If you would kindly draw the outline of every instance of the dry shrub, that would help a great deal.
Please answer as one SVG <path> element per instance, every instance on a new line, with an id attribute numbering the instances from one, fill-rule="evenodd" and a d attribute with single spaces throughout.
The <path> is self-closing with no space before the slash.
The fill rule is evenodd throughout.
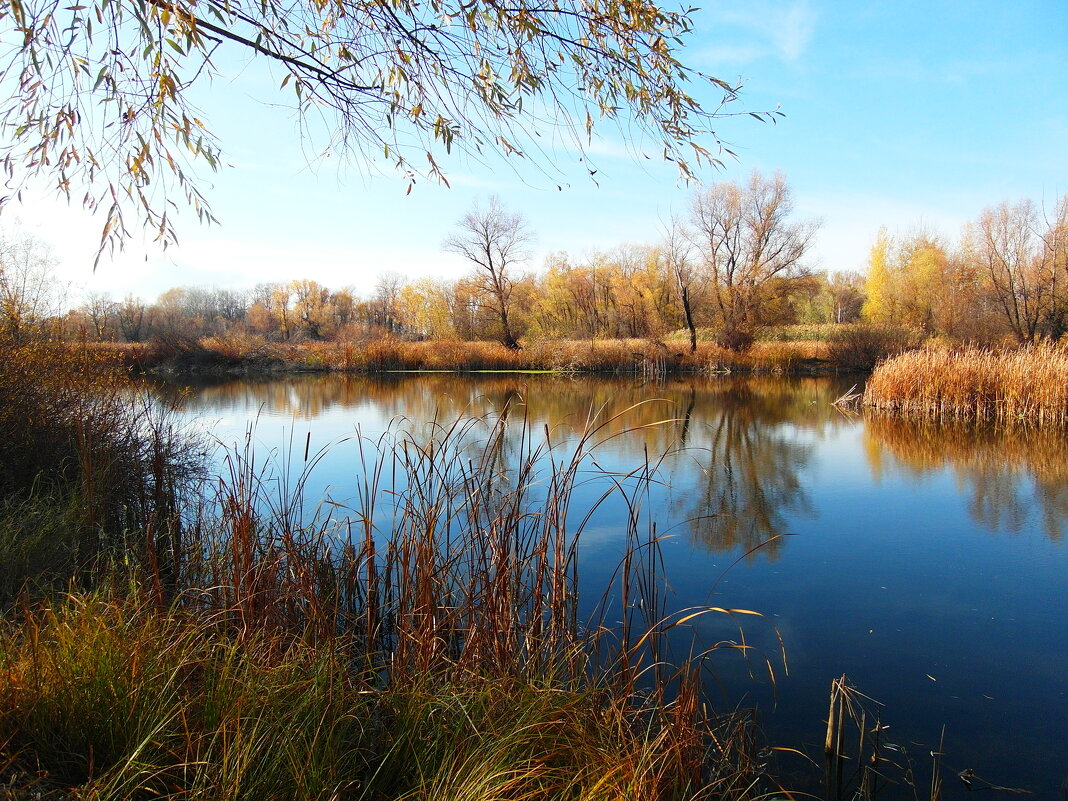
<path id="1" fill-rule="evenodd" d="M 882 361 L 905 351 L 914 345 L 914 335 L 907 330 L 895 327 L 861 324 L 847 324 L 839 326 L 836 332 L 829 337 L 827 355 L 830 361 L 846 369 L 862 371 L 870 370 Z"/>
<path id="2" fill-rule="evenodd" d="M 223 361 L 231 363 L 263 361 L 270 358 L 270 349 L 264 337 L 246 332 L 236 330 L 227 333 L 201 339 L 198 343 L 201 348 L 216 354 Z"/>
<path id="3" fill-rule="evenodd" d="M 178 497 L 184 482 L 195 474 L 199 459 L 195 448 L 180 436 L 158 405 L 131 389 L 113 352 L 41 339 L 0 345 L 0 495 L 5 499 L 0 530 L 0 562 L 40 566 L 17 576 L 6 570 L 3 577 L 9 590 L 37 577 L 44 555 L 35 543 L 60 557 L 55 567 L 74 564 L 84 568 L 103 554 L 135 543 L 132 556 L 148 558 L 144 544 L 157 551 L 151 558 L 174 558 L 180 513 Z M 47 520 L 64 521 L 56 532 L 61 541 L 43 542 L 26 531 L 26 520 Z"/>

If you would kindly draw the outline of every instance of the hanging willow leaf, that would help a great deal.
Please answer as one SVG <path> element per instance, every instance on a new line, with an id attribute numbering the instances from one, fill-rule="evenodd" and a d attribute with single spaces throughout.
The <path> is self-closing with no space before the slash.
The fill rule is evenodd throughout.
<path id="1" fill-rule="evenodd" d="M 86 191 L 90 209 L 124 204 L 166 244 L 176 236 L 166 212 L 178 194 L 207 221 L 215 219 L 195 177 L 196 162 L 215 168 L 220 162 L 220 145 L 207 130 L 194 149 L 187 146 L 188 130 L 180 121 L 194 115 L 189 90 L 217 75 L 217 52 L 268 62 L 285 73 L 279 89 L 291 82 L 299 121 L 312 113 L 325 119 L 330 150 L 370 166 L 384 153 L 406 180 L 444 177 L 441 169 L 410 164 L 429 150 L 522 156 L 543 169 L 553 166 L 553 155 L 531 143 L 545 132 L 585 153 L 595 129 L 609 122 L 629 135 L 657 142 L 686 178 L 693 168 L 680 152 L 705 136 L 718 145 L 711 125 L 736 98 L 739 87 L 687 68 L 678 55 L 692 24 L 692 11 L 669 11 L 652 0 L 549 0 L 540 3 L 456 0 L 343 0 L 288 3 L 272 0 L 246 4 L 227 0 L 97 0 L 92 4 L 65 5 L 57 0 L 0 0 L 0 28 L 6 57 L 0 63 L 0 81 L 9 94 L 0 97 L 0 121 L 5 131 L 0 157 L 9 167 L 10 196 L 28 181 L 45 179 L 67 197 L 74 187 Z M 101 251 L 121 247 L 131 233 L 126 225 L 113 224 L 101 239 Z M 68 138 L 84 158 L 66 162 L 50 158 L 62 136 Z M 714 90 L 717 101 L 707 109 L 692 96 L 698 82 Z M 169 141 L 184 145 L 174 159 L 152 158 Z M 708 149 L 700 147 L 695 164 L 717 162 Z"/>

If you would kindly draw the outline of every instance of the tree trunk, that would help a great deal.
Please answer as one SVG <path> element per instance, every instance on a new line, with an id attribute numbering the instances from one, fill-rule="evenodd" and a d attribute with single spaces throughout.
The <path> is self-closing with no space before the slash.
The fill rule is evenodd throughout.
<path id="1" fill-rule="evenodd" d="M 697 349 L 697 336 L 687 287 L 681 286 L 681 297 L 684 313 L 686 325 L 689 333 L 690 343 L 690 352 L 695 353 Z"/>

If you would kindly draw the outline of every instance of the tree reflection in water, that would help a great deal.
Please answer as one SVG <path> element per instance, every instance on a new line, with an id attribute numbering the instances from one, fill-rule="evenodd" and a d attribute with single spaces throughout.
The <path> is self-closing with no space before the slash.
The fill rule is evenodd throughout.
<path id="1" fill-rule="evenodd" d="M 1016 534 L 1024 530 L 1034 511 L 1038 514 L 1045 535 L 1054 542 L 1063 539 L 1068 513 L 1068 455 L 1065 448 L 1065 433 L 1062 429 L 1021 426 L 997 427 L 957 423 L 936 423 L 906 420 L 874 414 L 866 422 L 867 453 L 874 475 L 880 475 L 889 463 L 910 474 L 919 476 L 947 468 L 952 470 L 958 483 L 968 494 L 968 509 L 974 521 L 991 530 Z"/>
<path id="2" fill-rule="evenodd" d="M 695 501 L 680 502 L 678 511 L 688 522 L 696 541 L 715 552 L 739 550 L 752 558 L 761 553 L 771 559 L 779 557 L 791 514 L 812 515 L 812 507 L 800 476 L 812 457 L 813 447 L 790 439 L 790 427 L 798 421 L 795 395 L 768 391 L 768 385 L 749 381 L 733 381 L 717 396 L 715 403 L 702 403 L 696 424 L 691 418 L 697 404 L 688 404 L 682 424 L 682 445 L 701 473 L 694 492 Z"/>
<path id="3" fill-rule="evenodd" d="M 606 377 L 516 374 L 443 374 L 299 375 L 202 383 L 188 389 L 181 400 L 188 412 L 252 417 L 257 412 L 293 420 L 314 420 L 328 414 L 347 415 L 366 428 L 369 415 L 382 424 L 399 417 L 419 426 L 433 420 L 445 425 L 461 417 L 523 416 L 530 425 L 508 426 L 498 457 L 503 481 L 508 466 L 530 445 L 515 438 L 546 430 L 556 444 L 583 430 L 592 418 L 609 422 L 599 434 L 615 466 L 626 473 L 646 459 L 668 454 L 662 463 L 674 496 L 672 514 L 686 521 L 696 542 L 710 550 L 747 552 L 767 542 L 753 554 L 777 557 L 792 516 L 811 514 L 811 504 L 800 476 L 809 465 L 814 449 L 796 435 L 803 430 L 816 437 L 847 423 L 830 405 L 841 389 L 834 380 L 778 377 L 688 377 L 659 382 Z M 160 392 L 175 392 L 165 385 Z"/>

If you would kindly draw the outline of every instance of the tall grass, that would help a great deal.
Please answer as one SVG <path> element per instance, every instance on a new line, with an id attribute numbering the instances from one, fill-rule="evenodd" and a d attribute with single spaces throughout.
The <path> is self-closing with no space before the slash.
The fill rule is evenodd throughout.
<path id="1" fill-rule="evenodd" d="M 647 512 L 659 465 L 645 462 L 626 475 L 604 473 L 593 463 L 597 445 L 620 432 L 623 414 L 592 420 L 565 451 L 508 405 L 494 418 L 433 425 L 425 430 L 394 429 L 376 440 L 356 439 L 362 462 L 356 501 L 347 509 L 303 497 L 308 478 L 323 454 L 296 451 L 279 465 L 261 464 L 250 443 L 230 456 L 199 519 L 181 528 L 169 587 L 141 537 L 129 538 L 116 559 L 136 566 L 117 571 L 97 561 L 94 588 L 25 604 L 8 616 L 0 641 L 0 777 L 14 797 L 308 798 L 635 799 L 752 798 L 767 784 L 750 729 L 731 716 L 717 718 L 701 701 L 700 677 L 706 653 L 671 666 L 669 639 L 696 616 L 745 612 L 703 607 L 666 615 L 656 527 Z M 598 602 L 579 604 L 578 543 L 601 503 L 628 509 L 620 566 Z M 576 489 L 595 479 L 606 488 L 592 508 L 574 508 Z"/>
<path id="2" fill-rule="evenodd" d="M 120 368 L 106 352 L 42 338 L 0 343 L 0 604 L 10 601 L 15 591 L 29 578 L 45 583 L 69 581 L 99 558 L 112 558 L 128 549 L 130 538 L 139 540 L 136 551 L 158 560 L 166 575 L 178 554 L 179 498 L 200 464 L 196 444 L 180 434 L 157 403 L 132 391 Z"/>
<path id="3" fill-rule="evenodd" d="M 0 664 L 7 680 L 0 686 L 0 762 L 8 798 L 42 798 L 385 799 L 389 798 L 488 799 L 644 799 L 752 796 L 752 778 L 707 757 L 713 742 L 691 738 L 693 701 L 680 702 L 667 720 L 644 715 L 599 688 L 501 680 L 436 681 L 425 677 L 379 687 L 358 678 L 344 649 L 291 642 L 281 651 L 277 638 L 260 633 L 238 642 L 223 628 L 179 612 L 162 615 L 152 606 L 95 597 L 77 597 L 27 616 L 19 631 L 9 629 L 0 636 Z M 718 747 L 732 748 L 733 730 L 723 727 Z"/>
<path id="4" fill-rule="evenodd" d="M 836 327 L 827 337 L 828 346 L 827 355 L 832 362 L 842 368 L 855 371 L 870 371 L 881 362 L 915 347 L 919 339 L 918 333 L 907 329 L 889 326 L 858 324 L 849 324 Z"/>
<path id="5" fill-rule="evenodd" d="M 746 354 L 737 354 L 707 342 L 699 342 L 697 353 L 690 353 L 686 343 L 672 340 L 620 339 L 596 340 L 549 340 L 529 342 L 520 350 L 511 350 L 494 341 L 441 341 L 413 342 L 396 339 L 385 339 L 365 343 L 335 342 L 280 343 L 249 335 L 230 335 L 193 340 L 174 338 L 147 344 L 96 343 L 93 348 L 121 359 L 129 367 L 140 371 L 175 372 L 240 373 L 262 371 L 336 371 L 373 373 L 395 371 L 545 371 L 657 376 L 676 373 L 737 372 L 783 372 L 803 366 L 811 370 L 815 362 L 827 360 L 828 344 L 824 341 L 760 341 Z"/>
<path id="6" fill-rule="evenodd" d="M 881 364 L 873 373 L 866 386 L 863 404 L 869 408 L 937 420 L 944 419 L 1004 423 L 1021 421 L 1041 425 L 1063 425 L 1068 423 L 1068 350 L 1050 343 L 1010 350 L 979 349 L 959 351 L 928 349 L 904 353 Z"/>

